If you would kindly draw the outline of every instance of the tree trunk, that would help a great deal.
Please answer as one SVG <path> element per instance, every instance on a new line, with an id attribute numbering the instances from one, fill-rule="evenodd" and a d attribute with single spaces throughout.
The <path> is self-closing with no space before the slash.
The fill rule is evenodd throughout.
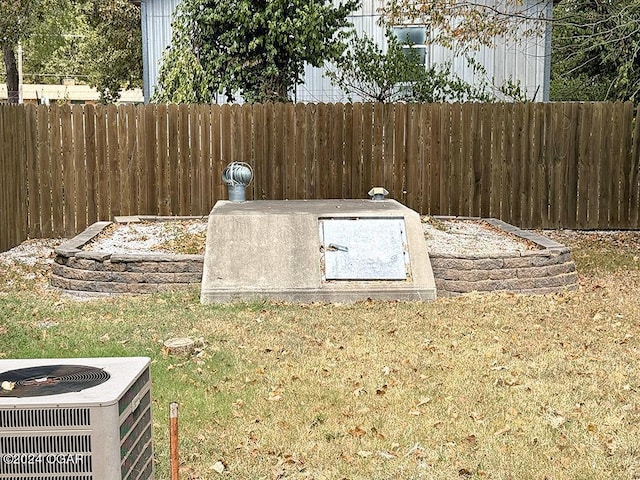
<path id="1" fill-rule="evenodd" d="M 3 53 L 6 75 L 6 83 L 8 95 L 8 103 L 17 104 L 19 101 L 19 81 L 17 63 L 15 53 L 12 46 L 5 46 L 3 49 Z"/>

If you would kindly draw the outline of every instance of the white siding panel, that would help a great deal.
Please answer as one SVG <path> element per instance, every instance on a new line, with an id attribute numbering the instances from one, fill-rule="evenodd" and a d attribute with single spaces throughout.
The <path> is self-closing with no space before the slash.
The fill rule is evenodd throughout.
<path id="1" fill-rule="evenodd" d="M 170 43 L 172 34 L 171 23 L 173 13 L 180 0 L 143 0 L 145 17 L 142 22 L 146 22 L 146 39 L 143 39 L 143 53 L 146 57 L 146 65 L 149 71 L 145 73 L 145 102 L 153 95 L 156 85 L 163 52 Z"/>
<path id="2" fill-rule="evenodd" d="M 329 80 L 324 74 L 333 67 L 329 66 L 321 68 L 317 68 L 307 65 L 305 69 L 305 84 L 297 86 L 295 94 L 295 100 L 301 102 L 319 103 L 322 102 L 348 102 L 347 95 L 337 87 L 333 86 Z M 375 5 L 381 4 L 380 0 L 365 0 L 364 2 L 366 11 L 375 12 L 371 14 L 364 14 L 359 11 L 349 17 L 359 35 L 365 34 L 373 39 L 380 45 L 382 45 L 383 51 L 386 49 L 386 42 L 384 30 L 378 23 L 380 16 L 376 9 Z M 361 100 L 359 96 L 353 94 L 351 97 L 352 101 L 356 101 Z M 337 3 L 340 0 L 333 0 Z"/>

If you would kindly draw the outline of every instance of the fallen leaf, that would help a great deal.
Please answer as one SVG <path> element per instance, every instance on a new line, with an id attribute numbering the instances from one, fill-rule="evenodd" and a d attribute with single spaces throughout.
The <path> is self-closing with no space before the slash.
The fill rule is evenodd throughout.
<path id="1" fill-rule="evenodd" d="M 389 460 L 397 457 L 398 456 L 394 454 L 387 451 L 379 451 L 378 450 L 377 455 L 387 460 Z"/>
<path id="2" fill-rule="evenodd" d="M 341 452 L 340 457 L 342 459 L 348 463 L 354 462 L 352 461 L 355 459 L 345 452 Z"/>
<path id="3" fill-rule="evenodd" d="M 490 370 L 495 371 L 505 370 L 508 369 L 508 366 L 504 365 L 495 365 L 490 368 Z"/>
<path id="4" fill-rule="evenodd" d="M 223 474 L 226 468 L 223 462 L 219 461 L 216 461 L 213 465 L 212 467 L 215 472 L 219 474 Z"/>
<path id="5" fill-rule="evenodd" d="M 366 432 L 361 426 L 357 425 L 352 429 L 347 432 L 352 436 L 357 438 L 366 435 Z"/>
<path id="6" fill-rule="evenodd" d="M 544 414 L 544 418 L 552 427 L 552 428 L 556 429 L 563 425 L 566 421 L 565 417 L 562 413 L 557 411 L 550 407 L 547 407 Z"/>
<path id="7" fill-rule="evenodd" d="M 483 414 L 478 412 L 472 411 L 469 416 L 470 416 L 471 419 L 475 421 L 479 421 L 483 419 L 484 417 L 484 415 Z"/>
<path id="8" fill-rule="evenodd" d="M 412 456 L 418 458 L 424 458 L 426 457 L 426 453 L 424 447 L 423 448 L 420 444 L 416 444 L 403 456 L 407 457 Z"/>
<path id="9" fill-rule="evenodd" d="M 475 445 L 477 441 L 477 439 L 475 435 L 471 434 L 464 438 L 465 442 L 466 442 L 472 445 Z"/>
<path id="10" fill-rule="evenodd" d="M 272 387 L 269 395 L 267 399 L 269 401 L 273 401 L 273 402 L 282 400 L 282 390 L 278 387 Z"/>
<path id="11" fill-rule="evenodd" d="M 1 389 L 7 391 L 11 391 L 13 390 L 15 386 L 15 382 L 3 381 L 0 386 Z"/>

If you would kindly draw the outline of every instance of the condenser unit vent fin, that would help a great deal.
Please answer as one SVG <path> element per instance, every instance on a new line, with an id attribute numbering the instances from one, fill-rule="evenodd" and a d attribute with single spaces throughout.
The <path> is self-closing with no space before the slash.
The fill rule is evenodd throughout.
<path id="1" fill-rule="evenodd" d="M 22 429 L 72 427 L 90 426 L 90 410 L 87 408 L 53 408 L 49 409 L 30 409 L 0 410 L 0 428 L 7 429 Z"/>
<path id="2" fill-rule="evenodd" d="M 133 385 L 123 396 L 119 401 L 119 415 L 122 415 L 124 411 L 128 408 L 131 403 L 140 392 L 142 391 L 149 381 L 150 375 L 149 369 L 146 369 L 140 376 Z"/>
<path id="3" fill-rule="evenodd" d="M 124 459 L 121 468 L 121 472 L 123 480 L 143 479 L 150 478 L 141 474 L 152 469 L 152 455 L 151 432 L 150 424 L 143 434 L 139 441 Z"/>
<path id="4" fill-rule="evenodd" d="M 91 447 L 90 435 L 66 435 L 64 436 L 19 436 L 7 438 L 2 438 L 0 443 L 3 456 L 3 460 L 0 464 L 0 478 L 9 478 L 30 479 L 35 476 L 50 474 L 90 474 L 92 470 Z"/>
<path id="5" fill-rule="evenodd" d="M 135 427 L 128 436 L 121 436 L 122 441 L 121 444 L 121 451 L 123 455 L 131 449 L 141 434 L 151 423 L 151 410 L 147 404 L 144 408 L 138 408 L 143 412 L 142 416 L 137 415 L 135 419 L 133 414 L 128 418 L 131 418 L 131 424 L 135 423 Z"/>
<path id="6" fill-rule="evenodd" d="M 14 455 L 22 454 L 26 455 L 33 454 L 56 454 L 60 453 L 69 454 L 74 454 L 91 453 L 91 435 L 44 435 L 42 436 L 22 436 L 0 437 L 0 451 L 5 455 L 9 454 Z"/>

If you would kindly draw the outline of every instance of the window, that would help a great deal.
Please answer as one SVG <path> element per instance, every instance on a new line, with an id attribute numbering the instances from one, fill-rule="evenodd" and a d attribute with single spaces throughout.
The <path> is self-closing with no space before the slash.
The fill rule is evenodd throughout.
<path id="1" fill-rule="evenodd" d="M 425 65 L 427 64 L 427 52 L 426 39 L 427 31 L 425 26 L 402 26 L 398 27 L 394 27 L 393 31 L 400 43 L 404 45 L 403 50 L 407 56 L 412 55 L 416 55 L 420 64 Z"/>

